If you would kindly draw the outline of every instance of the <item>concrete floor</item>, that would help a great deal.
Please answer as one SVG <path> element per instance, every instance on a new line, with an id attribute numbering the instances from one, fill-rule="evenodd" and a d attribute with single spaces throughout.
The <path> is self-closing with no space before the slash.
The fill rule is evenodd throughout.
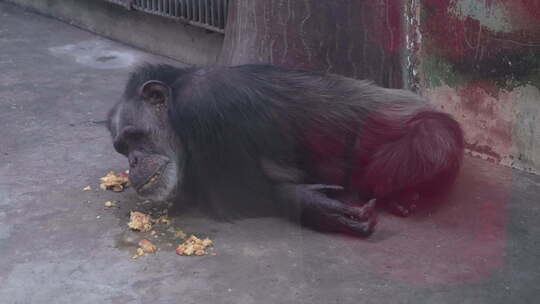
<path id="1" fill-rule="evenodd" d="M 128 233 L 126 225 L 130 210 L 150 211 L 163 208 L 142 203 L 131 190 L 119 193 L 98 190 L 98 179 L 110 170 L 125 170 L 127 162 L 114 152 L 103 123 L 107 109 L 118 98 L 130 68 L 141 61 L 162 62 L 168 60 L 137 51 L 54 20 L 26 12 L 0 1 L 0 303 L 365 303 L 538 303 L 540 294 L 540 178 L 467 157 L 462 174 L 453 192 L 437 209 L 426 210 L 411 218 L 404 219 L 383 215 L 375 234 L 368 240 L 353 239 L 344 236 L 318 233 L 277 218 L 246 219 L 235 222 L 219 222 L 192 214 L 183 214 L 174 218 L 173 226 L 202 237 L 214 239 L 216 256 L 180 257 L 173 252 L 177 243 L 167 233 L 151 239 L 161 248 L 156 254 L 131 260 L 135 247 L 129 240 L 143 238 L 142 233 Z M 119 208 L 107 209 L 102 206 L 106 200 L 119 200 Z M 96 190 L 81 191 L 88 184 Z"/>

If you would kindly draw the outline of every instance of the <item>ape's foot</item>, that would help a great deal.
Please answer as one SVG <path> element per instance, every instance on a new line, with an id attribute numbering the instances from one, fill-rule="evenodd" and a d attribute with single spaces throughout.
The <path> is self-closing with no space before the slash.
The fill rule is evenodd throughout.
<path id="1" fill-rule="evenodd" d="M 389 200 L 385 205 L 385 206 L 389 213 L 402 217 L 407 217 L 414 213 L 417 208 L 417 204 L 419 200 L 419 194 L 415 194 L 405 198 L 401 198 L 393 200 Z"/>
<path id="2" fill-rule="evenodd" d="M 375 213 L 376 200 L 372 199 L 367 203 L 360 207 L 347 206 L 345 214 L 340 214 L 335 216 L 337 221 L 343 230 L 353 233 L 360 236 L 366 237 L 372 234 L 374 231 L 375 226 L 377 222 L 376 211 Z"/>
<path id="3" fill-rule="evenodd" d="M 285 184 L 278 187 L 278 194 L 285 200 L 299 207 L 303 214 L 302 217 L 305 223 L 313 227 L 321 230 L 339 232 L 348 232 L 363 237 L 367 237 L 373 232 L 376 222 L 375 201 L 374 199 L 361 206 L 352 206 L 335 199 L 329 197 L 323 192 L 332 191 L 342 191 L 344 187 L 332 185 L 308 184 Z"/>

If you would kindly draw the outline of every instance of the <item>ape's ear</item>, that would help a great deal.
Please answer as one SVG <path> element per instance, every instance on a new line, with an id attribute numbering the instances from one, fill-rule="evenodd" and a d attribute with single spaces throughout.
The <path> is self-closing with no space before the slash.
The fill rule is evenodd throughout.
<path id="1" fill-rule="evenodd" d="M 160 81 L 155 80 L 151 80 L 144 83 L 140 88 L 140 93 L 144 100 L 149 103 L 154 105 L 161 104 L 165 104 L 170 97 L 170 93 L 171 91 L 170 87 L 166 84 Z"/>

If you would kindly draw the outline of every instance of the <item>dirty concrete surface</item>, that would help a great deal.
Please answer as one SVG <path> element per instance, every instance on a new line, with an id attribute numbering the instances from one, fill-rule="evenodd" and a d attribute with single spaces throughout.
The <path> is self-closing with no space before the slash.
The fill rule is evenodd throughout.
<path id="1" fill-rule="evenodd" d="M 452 193 L 433 208 L 406 220 L 382 214 L 376 233 L 369 239 L 363 240 L 340 235 L 319 233 L 278 218 L 254 218 L 222 223 L 197 214 L 181 214 L 173 218 L 172 226 L 201 237 L 209 237 L 215 241 L 214 256 L 184 257 L 174 254 L 177 243 L 164 228 L 155 236 L 146 235 L 161 248 L 157 253 L 132 260 L 136 246 L 129 241 L 143 238 L 142 234 L 126 231 L 130 210 L 159 211 L 165 208 L 144 203 L 130 190 L 118 193 L 99 190 L 99 178 L 111 170 L 126 170 L 127 162 L 113 150 L 103 122 L 108 109 L 119 96 L 130 69 L 140 62 L 172 62 L 96 36 L 63 23 L 25 11 L 0 1 L 0 303 L 365 303 L 535 303 L 540 294 L 540 178 L 467 157 L 461 177 Z M 104 201 L 117 200 L 118 208 L 105 208 Z M 82 191 L 89 184 L 93 190 Z"/>

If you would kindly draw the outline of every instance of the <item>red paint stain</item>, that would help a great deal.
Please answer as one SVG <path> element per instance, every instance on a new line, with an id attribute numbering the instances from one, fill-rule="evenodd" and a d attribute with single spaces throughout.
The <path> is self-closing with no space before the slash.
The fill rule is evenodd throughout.
<path id="1" fill-rule="evenodd" d="M 499 57 L 506 53 L 513 53 L 529 48 L 529 44 L 540 39 L 540 5 L 540 1 L 534 0 L 522 0 L 512 1 L 510 5 L 507 1 L 495 0 L 485 3 L 486 10 L 497 2 L 511 18 L 511 23 L 520 24 L 521 29 L 510 33 L 494 31 L 481 25 L 479 21 L 467 16 L 456 16 L 451 12 L 455 10 L 455 1 L 437 0 L 422 0 L 423 13 L 421 31 L 424 38 L 424 47 L 426 51 L 435 52 L 457 64 L 462 64 L 464 60 L 471 66 L 484 58 Z"/>
<path id="2" fill-rule="evenodd" d="M 465 87 L 459 90 L 457 95 L 461 97 L 463 107 L 468 110 L 476 114 L 481 114 L 494 119 L 496 118 L 494 108 L 495 104 L 491 101 L 487 100 L 489 97 L 483 87 L 475 83 L 470 83 Z"/>
<path id="3" fill-rule="evenodd" d="M 475 117 L 477 124 L 479 119 L 493 121 L 497 121 L 497 124 L 489 127 L 490 137 L 497 138 L 499 142 L 505 143 L 508 148 L 512 146 L 512 122 L 504 119 L 504 113 L 498 113 L 497 104 L 502 102 L 499 96 L 500 90 L 493 81 L 485 80 L 470 82 L 467 86 L 457 89 L 457 93 L 461 100 L 464 112 L 470 112 L 472 117 Z M 466 147 L 472 151 L 489 156 L 497 161 L 501 161 L 503 157 L 495 152 L 485 143 L 472 143 L 468 142 Z M 488 128 L 487 124 L 484 128 Z"/>
<path id="4" fill-rule="evenodd" d="M 449 13 L 454 7 L 454 2 L 439 0 L 423 0 L 423 7 L 426 17 L 422 20 L 423 24 L 422 28 L 423 36 L 429 37 L 429 47 L 433 48 L 440 52 L 443 56 L 453 61 L 458 61 L 464 57 L 474 55 L 478 42 L 478 33 L 480 29 L 480 25 L 479 21 L 468 18 L 462 20 Z"/>
<path id="5" fill-rule="evenodd" d="M 524 10 L 519 10 L 522 11 L 533 19 L 533 20 L 540 21 L 540 1 L 536 0 L 517 0 L 515 1 L 510 1 L 512 2 L 512 6 L 517 7 L 522 6 Z"/>

